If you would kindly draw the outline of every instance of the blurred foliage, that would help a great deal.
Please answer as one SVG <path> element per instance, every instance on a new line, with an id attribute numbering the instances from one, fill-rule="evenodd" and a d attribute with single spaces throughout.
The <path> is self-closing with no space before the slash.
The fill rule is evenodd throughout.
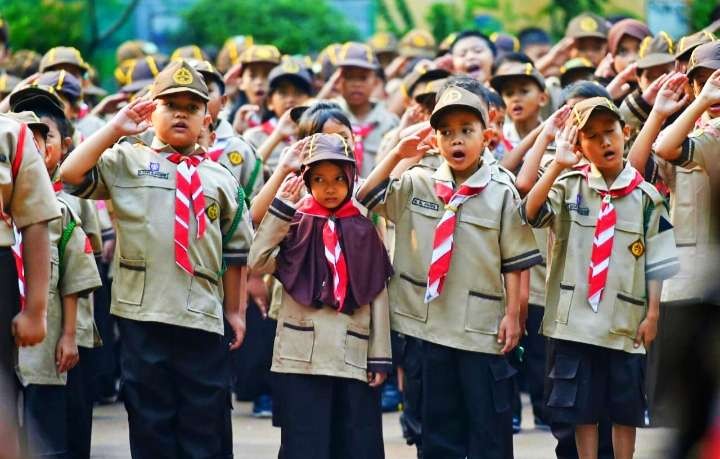
<path id="1" fill-rule="evenodd" d="M 82 51 L 86 51 L 90 42 L 90 35 L 87 26 L 87 2 L 83 0 L 66 1 L 58 0 L 15 0 L 8 2 L 4 2 L 0 9 L 2 16 L 9 25 L 10 37 L 10 45 L 15 49 L 27 48 L 42 53 L 55 46 L 62 45 L 74 46 Z"/>
<path id="2" fill-rule="evenodd" d="M 714 1 L 710 0 L 698 0 L 689 2 L 689 16 L 690 30 L 701 30 L 710 24 L 711 20 L 711 14 L 716 7 L 720 4 L 717 0 Z"/>
<path id="3" fill-rule="evenodd" d="M 386 30 L 394 34 L 395 36 L 400 37 L 415 27 L 415 22 L 406 0 L 392 0 L 394 7 L 403 23 L 398 23 L 390 11 L 389 6 L 388 6 L 391 0 L 374 0 L 378 17 L 384 25 Z"/>

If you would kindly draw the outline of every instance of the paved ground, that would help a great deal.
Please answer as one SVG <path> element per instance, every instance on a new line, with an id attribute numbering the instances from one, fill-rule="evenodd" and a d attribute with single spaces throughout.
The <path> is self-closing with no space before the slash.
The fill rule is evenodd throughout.
<path id="1" fill-rule="evenodd" d="M 241 403 L 235 407 L 233 418 L 235 458 L 240 459 L 272 459 L 276 457 L 279 440 L 279 429 L 273 428 L 269 420 L 251 418 L 251 404 Z M 123 405 L 117 404 L 109 406 L 95 408 L 92 457 L 97 458 L 129 458 L 127 419 Z M 554 440 L 550 433 L 533 430 L 531 413 L 525 400 L 523 431 L 514 437 L 515 458 L 520 459 L 548 459 L 554 457 Z M 414 448 L 406 445 L 402 437 L 397 413 L 384 414 L 384 434 L 386 455 L 387 459 L 416 459 Z M 636 459 L 656 459 L 665 457 L 666 443 L 671 436 L 669 431 L 662 429 L 643 429 L 638 432 Z"/>

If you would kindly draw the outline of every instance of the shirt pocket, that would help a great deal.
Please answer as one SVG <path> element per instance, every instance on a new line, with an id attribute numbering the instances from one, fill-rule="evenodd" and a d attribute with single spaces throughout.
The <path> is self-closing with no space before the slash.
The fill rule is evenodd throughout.
<path id="1" fill-rule="evenodd" d="M 119 258 L 118 268 L 113 287 L 117 289 L 117 301 L 121 303 L 137 306 L 142 305 L 145 284 L 146 270 L 146 261 L 143 259 L 132 259 L 121 256 Z"/>
<path id="2" fill-rule="evenodd" d="M 188 296 L 187 310 L 215 318 L 220 318 L 222 313 L 221 309 L 222 305 L 220 300 L 219 287 L 219 279 L 218 274 L 208 269 L 201 266 L 195 266 Z"/>
<path id="3" fill-rule="evenodd" d="M 503 297 L 499 295 L 473 291 L 469 291 L 468 295 L 466 311 L 465 330 L 472 332 L 491 335 L 497 335 L 500 322 L 504 314 L 504 304 Z"/>
<path id="4" fill-rule="evenodd" d="M 610 332 L 612 334 L 625 336 L 634 339 L 636 336 L 638 327 L 646 315 L 646 302 L 644 298 L 640 298 L 623 292 L 618 292 L 614 304 Z"/>
<path id="5" fill-rule="evenodd" d="M 405 273 L 400 273 L 397 278 L 396 283 L 397 298 L 392 299 L 393 308 L 393 312 L 422 322 L 427 322 L 429 304 L 424 302 L 424 296 L 427 286 L 425 281 L 418 280 Z"/>
<path id="6" fill-rule="evenodd" d="M 555 322 L 566 325 L 568 322 L 571 308 L 575 291 L 575 286 L 573 285 L 561 282 L 558 303 L 555 316 Z"/>
<path id="7" fill-rule="evenodd" d="M 367 358 L 369 339 L 369 330 L 359 326 L 348 324 L 345 342 L 345 360 L 346 364 L 363 369 L 367 369 Z"/>
<path id="8" fill-rule="evenodd" d="M 284 319 L 279 326 L 279 338 L 278 351 L 280 359 L 306 362 L 311 362 L 314 348 L 315 328 L 312 320 L 306 320 Z"/>
<path id="9" fill-rule="evenodd" d="M 640 266 L 644 271 L 644 255 L 646 247 L 644 239 L 644 234 L 642 221 L 637 222 L 624 220 L 619 220 L 616 222 L 610 269 L 625 269 L 628 274 L 627 281 L 633 282 L 635 273 Z"/>
<path id="10" fill-rule="evenodd" d="M 698 212 L 698 206 L 705 201 L 705 196 L 708 192 L 706 179 L 703 172 L 699 173 L 697 168 L 689 169 L 685 169 L 678 167 L 676 169 L 676 178 L 675 191 L 673 198 L 672 220 L 675 227 L 673 229 L 677 244 L 680 246 L 693 246 L 697 244 L 698 236 L 698 224 L 700 224 Z"/>
<path id="11" fill-rule="evenodd" d="M 152 221 L 158 218 L 164 218 L 170 211 L 174 216 L 175 188 L 175 183 L 169 175 L 167 179 L 155 177 L 119 177 L 114 185 L 117 190 L 112 196 L 113 204 L 117 211 L 122 211 L 123 219 L 130 222 L 139 222 Z"/>

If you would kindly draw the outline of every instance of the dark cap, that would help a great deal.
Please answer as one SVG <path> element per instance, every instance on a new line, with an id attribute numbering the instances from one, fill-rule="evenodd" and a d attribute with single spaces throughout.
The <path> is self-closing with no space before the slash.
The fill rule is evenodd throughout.
<path id="1" fill-rule="evenodd" d="M 297 125 L 302 117 L 302 116 L 311 106 L 317 102 L 317 100 L 313 98 L 308 99 L 300 105 L 294 107 L 290 109 L 290 117 Z"/>
<path id="2" fill-rule="evenodd" d="M 692 79 L 692 76 L 698 69 L 703 68 L 714 70 L 720 69 L 720 42 L 716 41 L 717 42 L 705 43 L 695 48 L 692 53 L 689 62 L 687 72 L 688 77 Z"/>
<path id="3" fill-rule="evenodd" d="M 339 53 L 342 48 L 342 44 L 335 43 L 329 45 L 320 52 L 316 59 L 314 66 L 314 72 L 320 75 L 323 80 L 328 80 L 335 70 L 337 65 Z"/>
<path id="4" fill-rule="evenodd" d="M 172 61 L 184 59 L 204 60 L 208 60 L 209 58 L 205 52 L 197 45 L 187 45 L 178 48 L 174 50 L 170 57 L 171 62 Z"/>
<path id="5" fill-rule="evenodd" d="M 683 37 L 677 42 L 675 58 L 677 60 L 686 60 L 690 58 L 690 56 L 694 49 L 703 44 L 715 42 L 717 39 L 714 34 L 706 31 L 700 31 L 693 34 Z"/>
<path id="6" fill-rule="evenodd" d="M 352 148 L 342 136 L 338 134 L 328 134 L 318 133 L 309 137 L 309 139 L 303 151 L 302 167 L 304 169 L 313 164 L 322 161 L 340 161 L 355 164 Z"/>
<path id="7" fill-rule="evenodd" d="M 82 98 L 82 84 L 79 79 L 64 70 L 42 72 L 35 82 L 39 85 L 51 86 L 60 95 L 69 100 L 72 104 Z"/>
<path id="8" fill-rule="evenodd" d="M 19 112 L 10 112 L 3 114 L 21 124 L 26 124 L 29 128 L 34 129 L 39 129 L 43 134 L 43 136 L 47 136 L 49 130 L 49 126 L 45 123 L 40 120 L 36 114 L 31 111 L 23 111 Z"/>
<path id="9" fill-rule="evenodd" d="M 402 83 L 402 89 L 407 97 L 412 97 L 414 89 L 422 83 L 424 83 L 435 80 L 444 79 L 452 75 L 449 71 L 442 69 L 428 69 L 424 67 L 420 67 L 416 65 L 410 73 L 405 76 Z"/>
<path id="10" fill-rule="evenodd" d="M 308 95 L 312 93 L 312 81 L 310 73 L 308 69 L 296 60 L 292 59 L 285 59 L 282 63 L 272 69 L 268 76 L 269 89 L 271 93 L 278 88 L 277 87 L 282 80 L 286 79 L 290 80 Z"/>
<path id="11" fill-rule="evenodd" d="M 135 93 L 152 84 L 155 78 L 165 66 L 166 62 L 157 60 L 152 56 L 146 56 L 139 58 L 130 60 L 125 62 L 122 68 L 118 68 L 115 72 L 124 70 L 125 73 L 123 81 L 125 82 L 120 91 L 128 93 Z"/>
<path id="12" fill-rule="evenodd" d="M 639 57 L 637 63 L 638 69 L 645 69 L 656 66 L 672 64 L 675 62 L 675 57 L 673 56 L 674 46 L 672 38 L 665 31 L 661 31 L 654 37 L 649 36 L 642 40 L 638 55 Z"/>
<path id="13" fill-rule="evenodd" d="M 116 61 L 118 64 L 129 59 L 136 59 L 155 54 L 158 52 L 158 48 L 154 43 L 142 40 L 127 40 L 118 46 L 116 53 Z"/>
<path id="14" fill-rule="evenodd" d="M 34 110 L 40 107 L 47 108 L 54 111 L 58 114 L 65 116 L 64 103 L 58 95 L 54 87 L 37 84 L 32 84 L 21 88 L 17 88 L 14 92 L 10 94 L 9 103 L 12 111 Z"/>
<path id="15" fill-rule="evenodd" d="M 181 93 L 190 93 L 199 97 L 205 101 L 209 100 L 208 93 L 208 89 L 201 74 L 194 69 L 187 61 L 183 60 L 173 61 L 158 74 L 153 84 L 151 93 L 153 99 L 166 95 Z"/>
<path id="16" fill-rule="evenodd" d="M 397 53 L 398 47 L 398 40 L 391 32 L 378 32 L 368 39 L 367 43 L 373 50 L 376 54 L 385 53 Z"/>
<path id="17" fill-rule="evenodd" d="M 348 42 L 343 44 L 338 53 L 336 65 L 340 67 L 359 67 L 374 70 L 378 70 L 380 67 L 379 63 L 375 54 L 369 46 L 365 44 L 357 42 Z"/>
<path id="18" fill-rule="evenodd" d="M 498 55 L 502 55 L 514 52 L 520 52 L 520 43 L 518 39 L 514 36 L 506 33 L 499 32 L 495 32 L 490 35 L 490 41 L 495 45 Z"/>
<path id="19" fill-rule="evenodd" d="M 512 79 L 521 78 L 527 78 L 537 83 L 543 92 L 545 89 L 545 80 L 536 68 L 532 64 L 528 63 L 510 62 L 499 67 L 495 75 L 490 81 L 491 85 L 500 95 L 505 84 Z"/>
<path id="20" fill-rule="evenodd" d="M 623 124 L 623 119 L 616 105 L 610 100 L 604 97 L 593 97 L 581 101 L 574 105 L 571 114 L 574 123 L 581 131 L 587 123 L 593 113 L 597 111 L 605 111 L 612 114 Z"/>
<path id="21" fill-rule="evenodd" d="M 561 86 L 564 87 L 569 84 L 574 75 L 580 72 L 585 72 L 594 73 L 596 67 L 586 58 L 582 57 L 578 57 L 568 60 L 560 69 L 560 76 Z"/>
<path id="22" fill-rule="evenodd" d="M 608 49 L 611 54 L 616 54 L 618 46 L 622 38 L 626 35 L 641 41 L 647 37 L 652 35 L 647 25 L 639 20 L 628 18 L 617 22 L 610 28 L 607 36 L 608 42 Z"/>
<path id="23" fill-rule="evenodd" d="M 417 89 L 415 96 L 416 102 L 421 102 L 422 99 L 429 96 L 433 96 L 433 106 L 436 95 L 447 81 L 447 78 L 441 78 L 443 79 L 438 79 L 427 81 L 422 82 L 418 84 Z"/>
<path id="24" fill-rule="evenodd" d="M 7 94 L 13 91 L 20 81 L 18 77 L 12 75 L 4 71 L 0 71 L 0 94 Z"/>
<path id="25" fill-rule="evenodd" d="M 227 72 L 232 66 L 239 63 L 241 55 L 248 47 L 253 45 L 253 36 L 247 36 L 239 35 L 237 36 L 233 36 L 225 40 L 223 46 L 218 54 L 216 61 L 216 66 L 219 71 L 223 73 Z"/>
<path id="26" fill-rule="evenodd" d="M 480 118 L 484 126 L 487 126 L 488 115 L 485 101 L 479 96 L 463 88 L 455 86 L 450 86 L 441 93 L 430 118 L 430 123 L 433 128 L 437 129 L 442 115 L 449 110 L 455 108 L 460 108 L 469 110 L 477 114 Z"/>
<path id="27" fill-rule="evenodd" d="M 252 45 L 242 53 L 240 60 L 243 64 L 264 63 L 268 63 L 278 65 L 281 61 L 281 54 L 277 47 L 270 45 Z"/>
<path id="28" fill-rule="evenodd" d="M 11 74 L 21 78 L 26 78 L 38 71 L 41 58 L 40 54 L 34 51 L 25 49 L 21 49 L 12 53 L 5 66 L 6 70 Z"/>
<path id="29" fill-rule="evenodd" d="M 224 94 L 225 90 L 225 85 L 223 77 L 215 67 L 208 61 L 201 61 L 189 59 L 188 63 L 200 73 L 204 78 L 207 86 L 209 81 L 213 81 L 219 86 L 222 93 Z"/>
<path id="30" fill-rule="evenodd" d="M 608 33 L 608 24 L 605 19 L 595 14 L 586 12 L 574 17 L 568 24 L 565 35 L 566 37 L 577 38 L 591 37 L 607 39 Z"/>
<path id="31" fill-rule="evenodd" d="M 83 72 L 88 69 L 87 63 L 83 59 L 79 50 L 73 47 L 55 47 L 52 48 L 44 54 L 41 60 L 39 71 L 44 72 L 50 70 L 56 66 L 65 64 L 66 65 L 72 65 L 78 67 Z"/>
<path id="32" fill-rule="evenodd" d="M 413 29 L 405 34 L 400 41 L 398 47 L 398 51 L 401 56 L 426 58 L 433 59 L 436 55 L 436 43 L 434 37 L 428 31 L 420 29 Z"/>

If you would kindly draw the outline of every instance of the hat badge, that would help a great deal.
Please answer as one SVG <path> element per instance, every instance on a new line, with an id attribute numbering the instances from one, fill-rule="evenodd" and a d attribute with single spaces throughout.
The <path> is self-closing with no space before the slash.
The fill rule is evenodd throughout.
<path id="1" fill-rule="evenodd" d="M 423 47 L 427 46 L 427 42 L 425 38 L 421 35 L 417 34 L 418 35 L 413 36 L 412 41 L 413 45 L 417 47 Z"/>
<path id="2" fill-rule="evenodd" d="M 182 67 L 175 71 L 172 77 L 175 83 L 181 85 L 190 85 L 193 81 L 193 77 L 190 71 L 186 67 Z"/>
<path id="3" fill-rule="evenodd" d="M 271 58 L 272 54 L 270 50 L 266 48 L 259 48 L 256 50 L 256 54 L 257 58 L 264 59 Z"/>
<path id="4" fill-rule="evenodd" d="M 449 89 L 442 97 L 442 103 L 445 104 L 449 104 L 454 103 L 458 101 L 462 98 L 462 95 L 458 90 L 454 89 Z"/>
<path id="5" fill-rule="evenodd" d="M 300 69 L 299 65 L 294 61 L 290 59 L 289 59 L 284 63 L 283 68 L 284 70 L 289 73 L 297 73 L 301 70 Z"/>
<path id="6" fill-rule="evenodd" d="M 384 34 L 380 34 L 375 37 L 374 42 L 374 43 L 376 47 L 381 48 L 388 46 L 390 41 L 388 35 Z"/>
<path id="7" fill-rule="evenodd" d="M 590 17 L 586 17 L 581 20 L 579 25 L 580 25 L 581 30 L 585 31 L 586 32 L 593 32 L 597 30 L 598 29 L 598 25 L 596 21 L 592 18 Z"/>

